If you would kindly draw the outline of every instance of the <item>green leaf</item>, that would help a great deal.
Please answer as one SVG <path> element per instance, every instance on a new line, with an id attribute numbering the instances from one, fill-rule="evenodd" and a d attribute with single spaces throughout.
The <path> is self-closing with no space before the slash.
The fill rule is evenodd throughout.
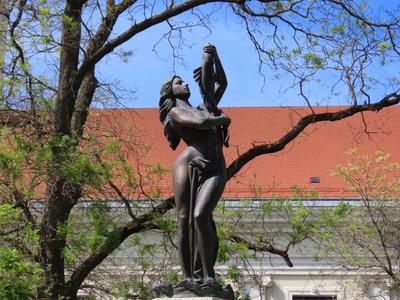
<path id="1" fill-rule="evenodd" d="M 0 246 L 0 299 L 11 299 L 20 300 L 36 298 L 36 289 L 38 288 L 41 278 L 42 272 L 38 264 L 31 262 L 24 257 L 22 253 L 15 249 Z"/>
<path id="2" fill-rule="evenodd" d="M 388 42 L 384 41 L 380 43 L 378 47 L 378 50 L 382 53 L 386 51 L 390 46 Z"/>
<path id="3" fill-rule="evenodd" d="M 331 30 L 334 34 L 335 33 L 342 35 L 345 33 L 345 26 L 342 24 L 338 25 L 336 25 L 332 26 Z"/>
<path id="4" fill-rule="evenodd" d="M 308 53 L 304 55 L 304 58 L 309 65 L 310 63 L 313 67 L 318 68 L 322 68 L 323 66 L 323 61 L 321 57 L 317 54 L 315 53 Z"/>

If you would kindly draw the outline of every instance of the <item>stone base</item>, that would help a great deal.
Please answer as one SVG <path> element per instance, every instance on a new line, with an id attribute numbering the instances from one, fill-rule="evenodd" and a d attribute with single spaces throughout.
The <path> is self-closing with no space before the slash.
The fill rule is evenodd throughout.
<path id="1" fill-rule="evenodd" d="M 167 300 L 165 299 L 174 300 L 174 299 L 177 300 L 225 300 L 221 298 L 211 297 L 188 297 L 182 298 L 176 297 L 172 297 L 170 298 L 155 298 L 152 300 Z"/>
<path id="2" fill-rule="evenodd" d="M 165 300 L 169 299 L 192 300 L 234 300 L 234 293 L 230 285 L 223 287 L 216 282 L 208 282 L 205 284 L 199 284 L 192 281 L 184 280 L 177 284 L 173 285 L 166 281 L 161 281 L 153 285 L 152 291 L 153 291 L 155 297 L 154 300 L 158 300 L 162 299 Z"/>

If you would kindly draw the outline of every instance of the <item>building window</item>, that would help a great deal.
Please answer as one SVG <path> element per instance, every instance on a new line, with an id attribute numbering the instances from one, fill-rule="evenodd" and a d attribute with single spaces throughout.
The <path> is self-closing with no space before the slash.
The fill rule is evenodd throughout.
<path id="1" fill-rule="evenodd" d="M 319 296 L 307 295 L 293 295 L 292 298 L 292 300 L 337 300 L 337 297 L 335 296 L 323 296 L 317 295 Z"/>

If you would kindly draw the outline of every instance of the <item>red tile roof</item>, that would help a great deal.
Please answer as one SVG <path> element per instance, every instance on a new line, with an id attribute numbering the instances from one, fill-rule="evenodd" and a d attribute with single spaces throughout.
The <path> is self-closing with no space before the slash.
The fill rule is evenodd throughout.
<path id="1" fill-rule="evenodd" d="M 394 159 L 400 160 L 400 107 L 396 106 L 377 112 L 366 112 L 338 122 L 324 122 L 311 125 L 282 151 L 274 154 L 260 156 L 248 164 L 233 178 L 228 183 L 223 197 L 242 197 L 284 195 L 291 195 L 293 185 L 317 190 L 320 197 L 347 197 L 354 196 L 349 192 L 345 183 L 341 178 L 332 176 L 331 173 L 336 166 L 347 161 L 346 151 L 354 147 L 359 148 L 360 152 L 373 154 L 377 149 L 392 154 Z M 138 157 L 150 163 L 159 163 L 165 168 L 170 170 L 176 158 L 185 146 L 182 141 L 176 151 L 172 151 L 163 135 L 163 128 L 159 121 L 157 108 L 141 109 L 117 109 L 95 110 L 91 112 L 91 125 L 96 116 L 100 116 L 101 124 L 124 138 L 127 142 L 130 162 L 134 164 Z M 233 119 L 230 128 L 230 148 L 224 150 L 227 166 L 239 155 L 256 144 L 273 142 L 289 131 L 299 118 L 311 113 L 308 107 L 229 107 L 222 110 Z M 170 172 L 161 182 L 161 193 L 167 197 L 172 194 Z M 316 112 L 336 111 L 344 107 L 316 107 Z M 310 183 L 310 177 L 319 177 L 320 183 Z M 146 145 L 147 150 L 137 153 L 140 145 Z M 100 127 L 95 132 L 102 132 Z"/>

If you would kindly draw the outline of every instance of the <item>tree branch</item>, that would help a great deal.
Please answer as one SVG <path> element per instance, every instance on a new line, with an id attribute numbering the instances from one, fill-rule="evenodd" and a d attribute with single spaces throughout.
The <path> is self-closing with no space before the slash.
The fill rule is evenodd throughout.
<path id="1" fill-rule="evenodd" d="M 117 248 L 119 247 L 122 242 L 132 234 L 152 229 L 158 229 L 159 227 L 156 221 L 158 220 L 159 216 L 164 214 L 175 206 L 173 197 L 170 197 L 158 205 L 153 208 L 148 212 L 140 216 L 110 233 L 103 245 L 91 255 L 74 271 L 66 285 L 65 296 L 70 296 L 75 295 L 80 286 L 90 272 L 95 268 L 109 255 Z"/>
<path id="2" fill-rule="evenodd" d="M 289 267 L 293 267 L 293 264 L 290 259 L 288 253 L 288 249 L 283 250 L 281 249 L 275 248 L 272 244 L 265 242 L 262 243 L 264 244 L 256 244 L 244 239 L 244 238 L 234 235 L 231 234 L 229 237 L 230 240 L 237 243 L 241 243 L 245 244 L 248 248 L 248 249 L 260 252 L 267 252 L 281 256 Z"/>
<path id="3" fill-rule="evenodd" d="M 286 134 L 278 140 L 272 143 L 255 146 L 244 153 L 231 163 L 227 169 L 228 179 L 232 178 L 235 174 L 239 172 L 243 166 L 253 159 L 261 155 L 275 153 L 284 149 L 286 145 L 296 138 L 308 125 L 315 123 L 327 121 L 338 121 L 354 115 L 361 112 L 368 111 L 378 111 L 386 107 L 392 106 L 400 103 L 400 95 L 396 93 L 391 93 L 383 98 L 378 102 L 374 104 L 368 104 L 352 106 L 346 109 L 338 111 L 339 112 L 330 113 L 310 114 L 300 119 L 296 125 Z"/>
<path id="4" fill-rule="evenodd" d="M 94 68 L 86 73 L 81 83 L 81 87 L 78 94 L 75 105 L 72 115 L 71 120 L 71 130 L 72 134 L 75 138 L 79 138 L 82 136 L 89 111 L 90 106 L 95 92 L 98 86 L 98 82 L 95 76 Z"/>
<path id="5" fill-rule="evenodd" d="M 369 26 L 374 27 L 381 27 L 388 28 L 397 25 L 398 27 L 399 23 L 399 20 L 394 21 L 396 22 L 388 23 L 373 22 L 364 17 L 357 13 L 342 0 L 326 0 L 326 1 L 339 6 L 349 15 L 357 19 L 363 23 Z"/>
<path id="6" fill-rule="evenodd" d="M 60 69 L 57 96 L 54 111 L 54 125 L 56 133 L 66 134 L 70 135 L 70 123 L 77 95 L 77 91 L 74 86 L 76 71 L 78 67 L 80 43 L 81 43 L 81 28 L 82 24 L 81 19 L 82 7 L 82 3 L 78 3 L 77 1 L 69 0 L 66 4 L 64 11 L 64 18 L 62 24 L 62 33 L 59 69 Z"/>
<path id="7" fill-rule="evenodd" d="M 104 56 L 112 52 L 114 49 L 130 39 L 137 34 L 153 26 L 161 23 L 169 19 L 182 13 L 190 10 L 196 7 L 209 3 L 218 2 L 242 4 L 245 1 L 235 0 L 189 0 L 182 3 L 174 5 L 168 8 L 160 13 L 154 15 L 140 22 L 135 24 L 127 30 L 106 43 L 100 48 L 91 56 L 84 60 L 78 71 L 78 78 L 82 78 L 87 71 L 89 69 L 102 59 Z"/>

